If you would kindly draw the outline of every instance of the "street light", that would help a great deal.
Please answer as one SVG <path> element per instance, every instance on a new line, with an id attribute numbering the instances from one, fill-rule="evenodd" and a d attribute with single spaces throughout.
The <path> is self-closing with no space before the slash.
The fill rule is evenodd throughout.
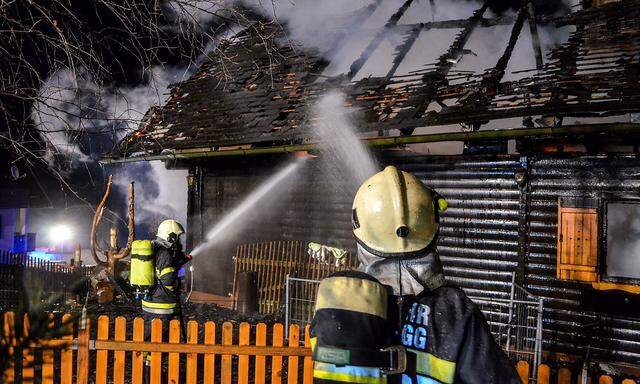
<path id="1" fill-rule="evenodd" d="M 73 234 L 71 227 L 63 224 L 52 226 L 49 232 L 50 240 L 56 244 L 61 244 L 61 252 L 64 253 L 64 246 L 65 242 L 71 239 Z"/>

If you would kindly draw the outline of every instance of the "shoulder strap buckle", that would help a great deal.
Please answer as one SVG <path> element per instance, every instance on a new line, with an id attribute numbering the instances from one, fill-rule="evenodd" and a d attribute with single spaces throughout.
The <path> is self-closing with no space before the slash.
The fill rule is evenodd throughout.
<path id="1" fill-rule="evenodd" d="M 382 352 L 389 352 L 389 368 L 383 368 L 382 371 L 387 375 L 404 373 L 406 371 L 407 363 L 406 350 L 404 346 L 396 345 L 381 349 Z"/>

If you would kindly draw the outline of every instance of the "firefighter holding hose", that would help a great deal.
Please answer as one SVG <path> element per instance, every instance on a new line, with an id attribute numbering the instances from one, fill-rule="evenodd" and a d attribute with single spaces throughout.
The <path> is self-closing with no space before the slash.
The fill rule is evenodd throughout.
<path id="1" fill-rule="evenodd" d="M 440 215 L 447 207 L 447 202 L 413 175 L 390 166 L 366 180 L 358 190 L 352 208 L 352 218 L 360 265 L 360 272 L 341 272 L 324 279 L 319 286 L 315 314 L 311 326 L 314 367 L 314 382 L 319 383 L 344 383 L 383 384 L 396 382 L 404 384 L 501 383 L 515 384 L 520 382 L 514 367 L 495 342 L 481 311 L 460 289 L 446 283 L 436 247 Z"/>
<path id="2" fill-rule="evenodd" d="M 165 220 L 159 225 L 155 240 L 137 240 L 132 243 L 130 281 L 132 286 L 136 287 L 136 291 L 142 296 L 141 305 L 145 322 L 145 340 L 150 340 L 151 320 L 157 318 L 163 321 L 163 340 L 167 340 L 170 321 L 175 319 L 181 322 L 182 339 L 185 339 L 180 292 L 180 281 L 177 272 L 192 258 L 183 252 L 180 238 L 185 232 L 183 226 L 175 220 Z"/>

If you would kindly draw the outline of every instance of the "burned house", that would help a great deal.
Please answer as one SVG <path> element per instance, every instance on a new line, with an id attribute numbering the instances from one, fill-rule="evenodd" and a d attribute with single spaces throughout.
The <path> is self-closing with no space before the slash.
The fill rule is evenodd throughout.
<path id="1" fill-rule="evenodd" d="M 360 113 L 354 123 L 359 136 L 373 151 L 379 165 L 393 164 L 418 176 L 447 199 L 450 207 L 443 217 L 438 249 L 449 282 L 463 288 L 470 296 L 487 299 L 508 297 L 512 280 L 544 301 L 543 328 L 543 351 L 560 356 L 583 356 L 588 345 L 596 360 L 636 364 L 640 361 L 640 252 L 636 246 L 640 213 L 640 123 L 640 1 L 600 2 L 557 17 L 536 15 L 534 7 L 526 6 L 511 15 L 491 16 L 486 3 L 461 20 L 416 20 L 414 8 L 425 4 L 408 0 L 389 14 L 383 29 L 371 37 L 346 70 L 335 76 L 323 75 L 333 58 L 288 42 L 277 25 L 257 22 L 220 47 L 222 54 L 209 56 L 189 79 L 173 86 L 168 103 L 151 110 L 139 130 L 124 139 L 106 162 L 164 160 L 169 166 L 189 168 L 188 241 L 193 246 L 205 240 L 208 230 L 263 181 L 290 162 L 292 153 L 319 150 L 309 109 L 326 93 L 337 88 L 346 95 L 344 103 Z M 269 206 L 259 215 L 248 217 L 241 235 L 222 239 L 198 262 L 198 279 L 208 281 L 210 291 L 223 294 L 229 291 L 234 248 L 240 244 L 279 240 L 315 241 L 355 251 L 351 231 L 351 201 L 354 190 L 347 179 L 323 171 L 320 161 L 311 160 L 280 189 L 277 199 L 257 204 Z M 406 59 L 429 43 L 430 35 L 448 29 L 452 38 L 432 62 L 421 62 L 418 69 L 402 69 Z M 470 45 L 484 30 L 502 30 L 502 50 L 497 54 L 482 52 Z M 367 70 L 367 64 L 390 41 L 396 44 L 384 70 Z M 559 45 L 544 49 L 540 29 L 567 30 L 568 38 Z M 465 70 L 464 62 L 484 55 L 493 65 L 481 72 Z M 434 154 L 433 143 L 459 142 L 457 154 Z M 530 68 L 516 67 L 511 59 L 516 50 L 528 49 Z M 355 25 L 376 13 L 380 0 L 352 15 Z M 338 46 L 345 36 L 334 36 Z"/>

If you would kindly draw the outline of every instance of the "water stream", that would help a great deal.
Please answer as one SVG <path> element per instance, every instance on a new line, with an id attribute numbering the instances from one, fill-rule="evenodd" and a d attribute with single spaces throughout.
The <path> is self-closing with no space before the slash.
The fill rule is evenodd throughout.
<path id="1" fill-rule="evenodd" d="M 273 175 L 247 196 L 241 203 L 228 213 L 209 230 L 204 241 L 191 251 L 191 256 L 196 256 L 205 249 L 215 244 L 221 235 L 230 227 L 243 217 L 247 216 L 247 213 L 262 199 L 278 186 L 282 182 L 298 170 L 305 158 L 297 158 L 294 162 L 288 165 Z"/>

